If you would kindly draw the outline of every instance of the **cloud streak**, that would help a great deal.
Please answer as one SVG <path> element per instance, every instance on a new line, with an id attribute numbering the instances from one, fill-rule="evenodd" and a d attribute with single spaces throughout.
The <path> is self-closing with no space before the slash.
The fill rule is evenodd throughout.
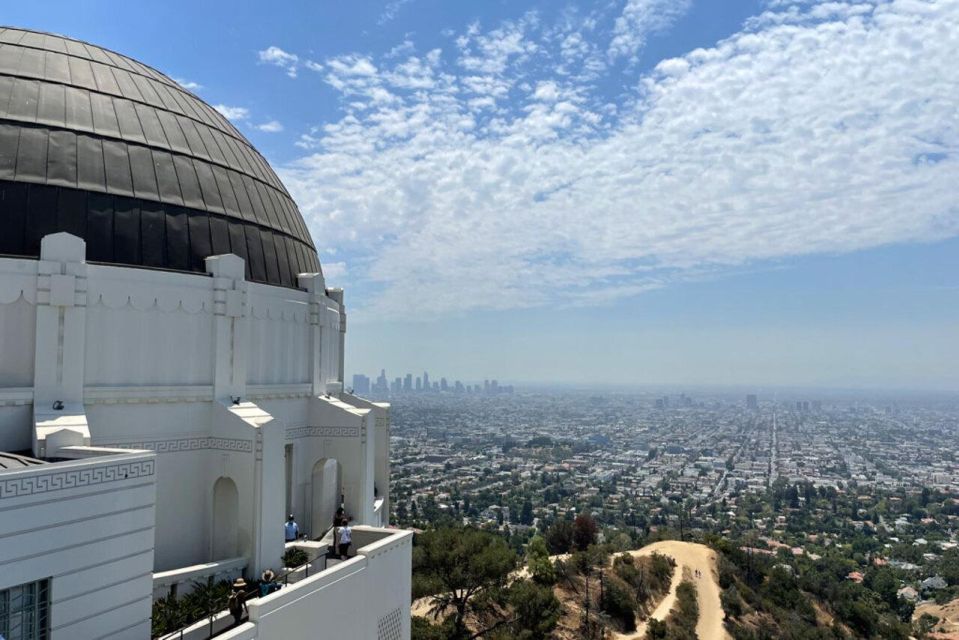
<path id="1" fill-rule="evenodd" d="M 873 2 L 775 3 L 726 40 L 661 63 L 634 82 L 625 98 L 611 102 L 595 87 L 596 74 L 609 73 L 600 58 L 634 56 L 647 34 L 663 28 L 676 16 L 647 14 L 656 2 L 628 2 L 630 28 L 616 19 L 603 40 L 588 18 L 556 28 L 540 26 L 534 16 L 485 31 L 475 24 L 455 40 L 455 52 L 432 51 L 398 60 L 349 56 L 325 63 L 326 81 L 342 95 L 344 116 L 304 134 L 299 143 L 309 153 L 281 171 L 320 244 L 340 248 L 347 284 L 364 286 L 367 313 L 413 316 L 548 305 L 595 305 L 694 278 L 713 277 L 747 264 L 814 253 L 854 251 L 891 243 L 930 241 L 959 234 L 959 210 L 953 193 L 959 162 L 959 128 L 954 103 L 959 91 L 959 66 L 950 63 L 959 47 L 959 0 L 877 0 Z"/>

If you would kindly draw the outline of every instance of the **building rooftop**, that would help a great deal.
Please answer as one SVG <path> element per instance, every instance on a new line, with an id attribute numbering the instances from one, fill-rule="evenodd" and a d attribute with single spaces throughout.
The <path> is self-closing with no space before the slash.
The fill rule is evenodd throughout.
<path id="1" fill-rule="evenodd" d="M 0 452 L 0 471 L 17 469 L 44 464 L 44 461 L 16 453 Z"/>

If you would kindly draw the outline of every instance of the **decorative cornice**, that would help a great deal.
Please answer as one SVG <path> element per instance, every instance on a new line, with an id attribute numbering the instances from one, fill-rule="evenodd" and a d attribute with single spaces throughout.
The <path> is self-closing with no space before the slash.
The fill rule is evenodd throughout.
<path id="1" fill-rule="evenodd" d="M 122 481 L 153 476 L 155 472 L 155 461 L 151 459 L 117 463 L 106 465 L 88 466 L 41 474 L 33 474 L 6 479 L 0 479 L 0 499 L 19 497 Z"/>
<path id="2" fill-rule="evenodd" d="M 106 444 L 97 446 L 104 446 L 128 449 L 139 449 L 153 451 L 159 454 L 201 450 L 220 450 L 245 453 L 253 453 L 253 441 L 245 439 L 232 439 L 203 436 L 185 438 Z"/>
<path id="3" fill-rule="evenodd" d="M 321 438 L 355 438 L 361 436 L 359 427 L 337 426 L 306 426 L 287 429 L 286 433 L 287 439 L 294 439 L 314 437 Z"/>

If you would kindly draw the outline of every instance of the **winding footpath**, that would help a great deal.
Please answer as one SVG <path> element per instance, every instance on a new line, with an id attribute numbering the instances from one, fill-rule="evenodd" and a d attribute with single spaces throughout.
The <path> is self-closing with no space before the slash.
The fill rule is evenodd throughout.
<path id="1" fill-rule="evenodd" d="M 685 575 L 689 576 L 691 580 L 696 586 L 698 598 L 699 614 L 696 630 L 699 640 L 732 640 L 723 624 L 724 614 L 721 604 L 716 565 L 716 552 L 705 545 L 674 541 L 662 541 L 646 546 L 639 550 L 630 552 L 635 557 L 646 556 L 655 553 L 671 557 L 676 563 L 675 569 L 669 591 L 649 617 L 659 620 L 664 620 L 674 606 L 676 598 L 676 590 Z M 637 623 L 637 631 L 627 634 L 613 634 L 617 640 L 640 640 L 645 637 L 647 622 Z"/>

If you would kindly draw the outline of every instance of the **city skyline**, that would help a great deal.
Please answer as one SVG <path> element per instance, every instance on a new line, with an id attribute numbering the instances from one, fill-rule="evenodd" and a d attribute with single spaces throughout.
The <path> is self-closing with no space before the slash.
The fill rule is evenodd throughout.
<path id="1" fill-rule="evenodd" d="M 497 378 L 484 378 L 482 383 L 469 381 L 464 384 L 461 380 L 442 377 L 431 380 L 427 370 L 421 376 L 410 373 L 392 378 L 387 377 L 385 369 L 381 369 L 380 374 L 374 378 L 365 374 L 353 373 L 352 378 L 352 392 L 361 395 L 370 395 L 379 398 L 408 393 L 482 393 L 486 395 L 511 394 L 515 391 L 513 385 L 501 385 Z"/>

